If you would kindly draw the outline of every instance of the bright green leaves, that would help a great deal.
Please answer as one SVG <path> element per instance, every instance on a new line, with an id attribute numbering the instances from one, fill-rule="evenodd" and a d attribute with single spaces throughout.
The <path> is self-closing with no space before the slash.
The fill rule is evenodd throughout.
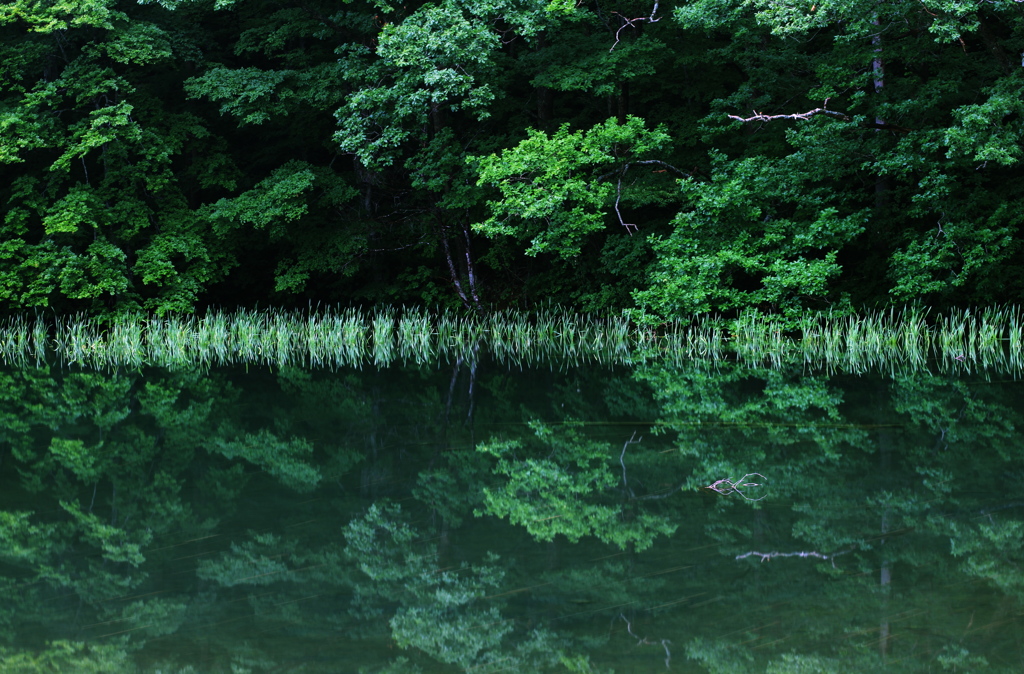
<path id="1" fill-rule="evenodd" d="M 669 317 L 755 305 L 785 310 L 799 310 L 804 297 L 828 297 L 831 282 L 842 272 L 836 261 L 837 250 L 860 234 L 867 216 L 859 211 L 843 215 L 830 202 L 828 191 L 813 188 L 815 167 L 808 173 L 799 154 L 776 162 L 760 156 L 737 162 L 723 162 L 710 181 L 684 180 L 681 189 L 690 207 L 676 218 L 676 232 L 653 245 L 660 256 L 652 271 L 650 288 L 636 293 L 637 303 L 659 315 Z"/>
<path id="2" fill-rule="evenodd" d="M 212 100 L 221 102 L 220 113 L 238 116 L 243 124 L 260 124 L 275 116 L 286 114 L 287 108 L 276 95 L 277 89 L 292 73 L 288 71 L 266 70 L 250 67 L 237 69 L 225 68 L 213 68 L 201 76 L 190 80 L 186 84 L 186 91 L 193 97 L 204 96 Z"/>
<path id="3" fill-rule="evenodd" d="M 47 215 L 43 217 L 42 222 L 45 233 L 49 235 L 60 233 L 76 233 L 83 227 L 91 229 L 99 226 L 97 219 L 100 213 L 100 200 L 96 192 L 87 186 L 79 184 L 71 188 L 65 196 L 57 200 L 48 210 Z"/>
<path id="4" fill-rule="evenodd" d="M 49 303 L 113 310 L 147 305 L 141 295 L 175 295 L 174 309 L 191 310 L 197 294 L 217 272 L 185 268 L 162 253 L 169 238 L 178 242 L 176 255 L 206 256 L 209 263 L 218 258 L 208 254 L 209 234 L 200 233 L 180 188 L 191 180 L 192 171 L 181 155 L 209 135 L 195 116 L 172 114 L 160 100 L 160 88 L 180 89 L 180 78 L 168 80 L 167 67 L 177 49 L 187 50 L 188 39 L 159 12 L 151 12 L 148 20 L 130 21 L 123 15 L 101 32 L 67 29 L 55 40 L 25 36 L 22 43 L 36 58 L 32 83 L 5 81 L 0 87 L 0 125 L 5 126 L 0 146 L 0 162 L 20 163 L 30 169 L 0 192 L 6 210 L 0 302 L 21 307 Z M 140 286 L 158 279 L 164 288 L 144 290 Z M 169 263 L 154 274 L 154 258 Z M 188 284 L 196 284 L 191 295 L 179 291 Z M 147 308 L 156 308 L 162 301 L 151 297 Z M 152 74 L 140 78 L 143 67 Z"/>
<path id="5" fill-rule="evenodd" d="M 948 157 L 966 157 L 975 162 L 993 162 L 1006 166 L 1016 164 L 1024 154 L 1024 102 L 1019 93 L 1024 82 L 1023 68 L 1018 68 L 1010 75 L 999 80 L 997 84 L 988 91 L 988 100 L 981 103 L 960 106 L 954 112 L 956 124 L 946 129 L 944 142 L 949 146 Z"/>
<path id="6" fill-rule="evenodd" d="M 124 14 L 110 8 L 114 3 L 107 0 L 60 0 L 43 3 L 31 0 L 17 0 L 13 2 L 6 2 L 0 5 L 0 26 L 11 23 L 23 22 L 29 25 L 34 32 L 45 33 L 68 30 L 69 28 L 88 27 L 111 28 L 114 21 L 127 18 Z"/>
<path id="7" fill-rule="evenodd" d="M 891 255 L 890 273 L 893 283 L 891 294 L 897 300 L 912 301 L 926 294 L 944 296 L 969 290 L 977 297 L 997 298 L 1005 283 L 1020 278 L 1022 271 L 1016 259 L 1021 250 L 1021 242 L 1017 236 L 1020 226 L 1020 216 L 1012 203 L 998 205 L 991 216 L 981 221 L 982 226 L 968 215 L 969 211 L 956 214 L 956 218 L 943 219 L 941 214 L 933 229 L 908 240 L 902 248 Z M 992 207 L 984 204 L 986 211 Z"/>
<path id="8" fill-rule="evenodd" d="M 325 218 L 324 213 L 338 212 L 359 193 L 331 170 L 304 162 L 292 160 L 272 171 L 270 176 L 235 197 L 221 199 L 203 210 L 217 231 L 222 232 L 245 228 L 266 230 L 268 239 L 277 245 L 286 244 L 275 271 L 277 290 L 297 291 L 304 287 L 312 276 L 323 273 L 337 273 L 346 268 L 365 249 L 365 242 Z"/>
<path id="9" fill-rule="evenodd" d="M 0 164 L 6 164 L 19 163 L 24 161 L 21 155 L 24 150 L 45 146 L 45 124 L 29 112 L 0 103 Z"/>
<path id="10" fill-rule="evenodd" d="M 624 125 L 612 119 L 585 131 L 570 131 L 567 124 L 550 136 L 542 131 L 531 130 L 527 139 L 499 154 L 478 158 L 479 182 L 499 188 L 502 200 L 488 202 L 493 216 L 482 223 L 474 225 L 474 229 L 491 237 L 510 236 L 529 241 L 526 254 L 553 253 L 566 258 L 578 255 L 582 244 L 588 235 L 604 229 L 607 215 L 614 206 L 618 180 L 627 164 L 645 159 L 669 144 L 669 138 L 664 129 L 648 130 L 641 118 L 629 117 Z"/>
<path id="11" fill-rule="evenodd" d="M 104 45 L 107 55 L 116 62 L 124 64 L 148 65 L 172 58 L 173 54 L 171 43 L 172 37 L 163 29 L 152 23 L 141 21 L 132 21 L 126 25 L 115 30 L 112 39 Z"/>
<path id="12" fill-rule="evenodd" d="M 473 22 L 463 12 L 461 7 L 454 3 L 444 3 L 440 5 L 426 4 L 400 23 L 389 23 L 381 30 L 376 54 L 390 67 L 411 69 L 428 87 L 436 88 L 440 96 L 449 91 L 454 95 L 467 92 L 466 68 L 486 63 L 490 50 L 497 41 L 497 34 L 491 31 L 488 26 Z"/>
<path id="13" fill-rule="evenodd" d="M 933 19 L 928 26 L 929 32 L 933 35 L 936 42 L 951 43 L 960 39 L 963 35 L 974 33 L 980 25 L 980 16 L 985 10 L 967 0 L 928 0 L 921 3 Z"/>
<path id="14" fill-rule="evenodd" d="M 59 289 L 66 297 L 77 299 L 85 299 L 119 295 L 129 290 L 127 256 L 122 250 L 102 237 L 98 237 L 85 249 L 84 254 L 70 258 L 61 272 Z"/>
<path id="15" fill-rule="evenodd" d="M 71 160 L 81 159 L 90 152 L 113 142 L 137 142 L 140 138 L 139 128 L 131 117 L 133 106 L 125 100 L 111 105 L 102 107 L 89 113 L 88 117 L 74 124 L 69 127 L 70 137 L 66 150 L 53 164 L 52 170 L 68 171 Z"/>
<path id="16" fill-rule="evenodd" d="M 315 174 L 309 165 L 303 162 L 292 161 L 273 171 L 269 177 L 261 181 L 252 189 L 230 199 L 221 199 L 209 209 L 210 216 L 216 220 L 223 220 L 236 225 L 246 225 L 258 228 L 266 228 L 276 224 L 283 226 L 286 222 L 298 219 L 307 212 L 306 193 L 311 190 L 315 179 Z"/>
<path id="17" fill-rule="evenodd" d="M 357 155 L 365 165 L 390 165 L 394 160 L 394 151 L 410 138 L 420 135 L 422 126 L 430 120 L 438 130 L 444 125 L 441 116 L 464 109 L 474 110 L 477 120 L 486 116 L 485 106 L 493 99 L 494 93 L 490 85 L 480 81 L 481 74 L 488 69 L 492 50 L 499 45 L 498 35 L 483 18 L 468 14 L 457 2 L 449 1 L 438 5 L 426 4 L 400 23 L 387 24 L 381 31 L 375 57 L 370 64 L 368 50 L 353 48 L 343 60 L 348 80 L 362 84 L 336 113 L 340 127 L 334 136 L 342 150 Z"/>

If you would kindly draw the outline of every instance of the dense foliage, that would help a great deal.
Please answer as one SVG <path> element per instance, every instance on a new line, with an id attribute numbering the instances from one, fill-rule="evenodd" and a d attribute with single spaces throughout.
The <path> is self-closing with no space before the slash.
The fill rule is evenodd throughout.
<path id="1" fill-rule="evenodd" d="M 9 0 L 0 5 L 0 305 L 8 311 L 49 305 L 58 309 L 192 311 L 213 303 L 393 302 L 486 305 L 529 304 L 548 297 L 586 309 L 635 307 L 660 317 L 750 306 L 784 312 L 924 299 L 937 304 L 1014 299 L 1024 286 L 1021 262 L 1022 174 L 1024 5 L 1012 2 L 822 0 L 783 4 L 758 0 L 696 0 L 688 3 L 627 0 L 444 0 L 397 5 L 386 0 L 194 0 L 70 0 L 54 3 Z"/>

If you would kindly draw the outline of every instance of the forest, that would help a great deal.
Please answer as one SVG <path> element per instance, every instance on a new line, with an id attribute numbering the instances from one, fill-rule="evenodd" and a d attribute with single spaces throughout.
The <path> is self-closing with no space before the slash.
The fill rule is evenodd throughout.
<path id="1" fill-rule="evenodd" d="M 1024 0 L 0 0 L 0 598 L 0 673 L 359 672 L 363 674 L 690 671 L 727 674 L 870 671 L 1024 672 L 1024 472 L 1021 468 L 1024 356 Z"/>
<path id="2" fill-rule="evenodd" d="M 218 306 L 411 305 L 451 308 L 528 308 L 550 300 L 586 312 L 623 311 L 652 320 L 756 309 L 792 317 L 808 310 L 848 311 L 914 302 L 943 307 L 1014 301 L 1024 289 L 1021 251 L 1023 98 L 1024 2 L 946 0 L 592 0 L 439 0 L 432 2 L 292 0 L 14 0 L 0 4 L 0 305 L 7 314 L 42 308 L 107 316 L 125 312 L 196 313 Z"/>

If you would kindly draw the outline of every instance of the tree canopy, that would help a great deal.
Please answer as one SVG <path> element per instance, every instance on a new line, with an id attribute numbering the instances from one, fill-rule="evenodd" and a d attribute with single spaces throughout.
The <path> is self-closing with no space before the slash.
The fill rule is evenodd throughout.
<path id="1" fill-rule="evenodd" d="M 49 306 L 63 310 L 189 312 L 216 303 L 298 305 L 320 301 L 510 305 L 550 298 L 588 310 L 632 308 L 660 317 L 752 307 L 786 313 L 817 307 L 845 308 L 921 299 L 936 304 L 1007 300 L 1022 291 L 1020 194 L 1022 179 L 1024 6 L 1011 2 L 967 4 L 953 0 L 830 1 L 790 4 L 753 0 L 647 1 L 445 0 L 440 2 L 208 0 L 12 2 L 0 3 L 0 307 L 10 310 Z"/>

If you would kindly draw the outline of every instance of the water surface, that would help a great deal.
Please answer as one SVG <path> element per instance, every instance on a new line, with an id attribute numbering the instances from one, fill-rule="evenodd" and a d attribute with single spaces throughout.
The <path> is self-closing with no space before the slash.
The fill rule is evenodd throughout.
<path id="1" fill-rule="evenodd" d="M 328 372 L 303 369 L 115 372 L 29 368 L 3 372 L 0 490 L 0 671 L 195 672 L 593 672 L 1020 671 L 1023 665 L 1024 474 L 1020 383 L 992 376 L 820 374 L 797 365 L 761 369 L 736 363 L 524 370 L 483 363 Z"/>

